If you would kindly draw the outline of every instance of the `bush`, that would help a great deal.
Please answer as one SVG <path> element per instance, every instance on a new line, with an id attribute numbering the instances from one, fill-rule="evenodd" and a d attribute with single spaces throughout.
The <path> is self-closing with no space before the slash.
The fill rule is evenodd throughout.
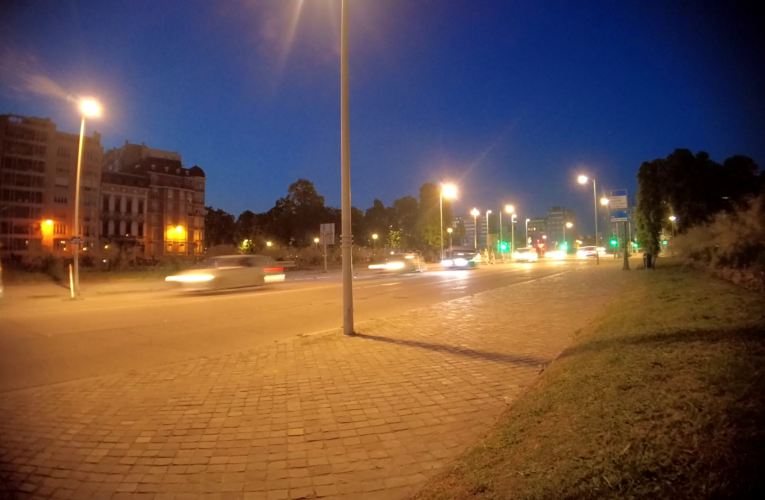
<path id="1" fill-rule="evenodd" d="M 706 225 L 693 227 L 676 239 L 676 247 L 679 253 L 692 262 L 701 263 L 716 268 L 747 269 L 757 272 L 765 271 L 765 193 L 730 214 L 718 214 L 712 222 Z"/>

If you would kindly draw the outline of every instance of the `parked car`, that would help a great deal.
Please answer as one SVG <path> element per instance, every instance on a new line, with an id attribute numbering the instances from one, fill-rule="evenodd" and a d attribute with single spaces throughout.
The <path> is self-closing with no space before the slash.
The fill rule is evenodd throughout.
<path id="1" fill-rule="evenodd" d="M 369 270 L 376 270 L 380 272 L 398 273 L 419 272 L 424 272 L 426 268 L 420 258 L 419 253 L 398 253 L 392 252 L 384 257 L 386 261 L 369 265 Z"/>
<path id="2" fill-rule="evenodd" d="M 534 262 L 538 261 L 538 253 L 536 247 L 525 247 L 516 249 L 513 255 L 513 259 L 517 261 Z"/>
<path id="3" fill-rule="evenodd" d="M 210 258 L 191 269 L 166 278 L 166 281 L 175 284 L 184 291 L 206 291 L 258 286 L 271 282 L 283 281 L 285 277 L 283 267 L 279 266 L 269 256 L 255 255 L 231 255 Z"/>

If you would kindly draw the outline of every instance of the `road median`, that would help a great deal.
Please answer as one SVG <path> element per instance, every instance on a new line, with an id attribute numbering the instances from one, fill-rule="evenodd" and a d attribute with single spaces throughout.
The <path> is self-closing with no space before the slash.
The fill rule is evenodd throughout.
<path id="1" fill-rule="evenodd" d="M 678 498 L 757 498 L 765 490 L 765 481 L 759 472 L 765 463 L 765 434 L 761 424 L 765 419 L 765 348 L 762 296 L 676 265 L 653 272 L 637 273 L 629 288 L 610 304 L 604 314 L 577 333 L 576 339 L 525 394 L 504 414 L 492 431 L 443 475 L 430 482 L 418 495 L 417 499 Z"/>

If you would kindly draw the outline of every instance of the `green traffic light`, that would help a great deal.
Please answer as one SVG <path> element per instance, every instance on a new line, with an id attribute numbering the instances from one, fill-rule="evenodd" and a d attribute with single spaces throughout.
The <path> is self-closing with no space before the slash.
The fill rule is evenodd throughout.
<path id="1" fill-rule="evenodd" d="M 568 245 L 564 243 L 565 244 L 562 244 L 560 248 L 562 249 L 560 250 L 566 251 L 568 249 Z"/>
<path id="2" fill-rule="evenodd" d="M 618 242 L 616 239 L 613 239 L 610 241 L 610 245 L 613 246 L 617 246 Z"/>
<path id="3" fill-rule="evenodd" d="M 500 244 L 500 250 L 502 251 L 506 251 L 508 249 L 508 245 L 504 242 Z"/>
<path id="4" fill-rule="evenodd" d="M 663 240 L 665 241 L 662 241 L 662 245 L 666 245 L 668 244 L 667 240 Z"/>
<path id="5" fill-rule="evenodd" d="M 638 248 L 638 246 L 639 246 L 637 242 L 633 242 L 632 244 L 633 248 Z"/>

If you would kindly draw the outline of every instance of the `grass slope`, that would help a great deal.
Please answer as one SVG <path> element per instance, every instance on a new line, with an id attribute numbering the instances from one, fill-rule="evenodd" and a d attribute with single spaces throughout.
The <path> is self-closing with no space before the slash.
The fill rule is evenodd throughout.
<path id="1" fill-rule="evenodd" d="M 520 398 L 485 439 L 415 497 L 421 499 L 460 499 L 721 498 L 765 498 L 765 327 L 764 298 L 730 284 L 680 267 L 665 267 L 654 272 L 633 272 L 630 287 L 613 302 L 601 317 L 577 335 L 571 347 L 547 369 L 536 386 Z"/>

